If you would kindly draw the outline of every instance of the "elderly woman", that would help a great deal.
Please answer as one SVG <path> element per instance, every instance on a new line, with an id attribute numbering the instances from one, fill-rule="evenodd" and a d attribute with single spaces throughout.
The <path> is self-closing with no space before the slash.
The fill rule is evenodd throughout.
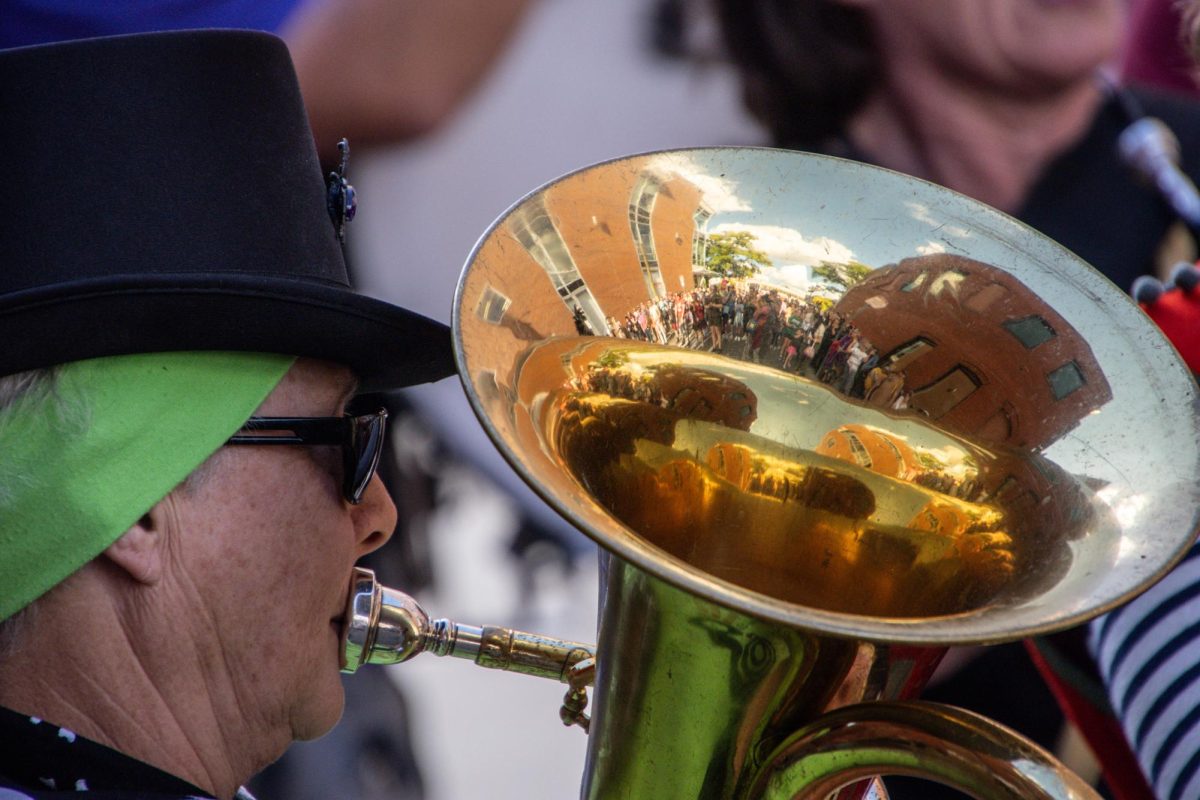
<path id="1" fill-rule="evenodd" d="M 1098 70 L 1114 58 L 1120 45 L 1126 7 L 1124 0 L 1082 0 L 1068 3 L 1025 0 L 965 3 L 954 0 L 717 0 L 727 47 L 741 76 L 747 104 L 769 130 L 773 144 L 868 161 L 945 185 L 1009 212 L 1073 250 L 1126 289 L 1137 275 L 1154 271 L 1155 257 L 1176 220 L 1159 196 L 1120 161 L 1116 141 L 1136 113 L 1162 118 L 1181 141 L 1184 170 L 1200 176 L 1200 112 L 1193 103 L 1127 89 L 1115 94 L 1098 77 Z"/>
<path id="2" fill-rule="evenodd" d="M 22 190 L 6 194 L 0 221 L 0 444 L 0 796 L 17 800 L 87 790 L 105 797 L 245 797 L 241 785 L 295 740 L 318 737 L 335 724 L 342 711 L 340 630 L 354 562 L 388 540 L 396 510 L 375 472 L 386 414 L 347 414 L 357 386 L 392 387 L 444 377 L 452 368 L 446 327 L 349 290 L 339 242 L 352 196 L 338 174 L 325 186 L 287 51 L 277 38 L 251 33 L 189 32 L 110 38 L 0 52 L 6 111 L 0 142 L 20 163 Z"/>

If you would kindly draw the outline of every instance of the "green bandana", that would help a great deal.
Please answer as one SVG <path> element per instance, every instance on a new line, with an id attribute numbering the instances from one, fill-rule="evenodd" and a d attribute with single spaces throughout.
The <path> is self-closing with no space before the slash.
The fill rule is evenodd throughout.
<path id="1" fill-rule="evenodd" d="M 249 418 L 291 366 L 293 357 L 255 353 L 187 352 L 110 357 L 71 363 L 60 367 L 53 397 L 18 401 L 0 416 L 0 620 L 11 616 L 102 552 L 211 455 Z"/>

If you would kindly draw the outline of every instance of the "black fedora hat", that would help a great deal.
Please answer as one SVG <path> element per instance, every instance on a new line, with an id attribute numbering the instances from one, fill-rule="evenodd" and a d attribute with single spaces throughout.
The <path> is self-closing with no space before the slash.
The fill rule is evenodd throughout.
<path id="1" fill-rule="evenodd" d="M 327 208 L 326 188 L 286 46 L 271 35 L 238 31 L 189 31 L 104 38 L 0 51 L 0 147 L 10 165 L 7 189 L 0 196 L 0 375 L 100 356 L 175 350 L 233 350 L 272 352 L 332 360 L 352 367 L 367 388 L 389 388 L 440 379 L 454 372 L 449 328 L 408 310 L 351 292 L 339 240 Z"/>

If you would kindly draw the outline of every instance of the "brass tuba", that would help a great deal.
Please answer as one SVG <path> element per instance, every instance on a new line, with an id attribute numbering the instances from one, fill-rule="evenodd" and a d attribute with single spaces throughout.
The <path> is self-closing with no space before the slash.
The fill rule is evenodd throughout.
<path id="1" fill-rule="evenodd" d="M 520 200 L 484 234 L 468 262 L 456 294 L 453 334 L 464 387 L 485 428 L 512 466 L 552 506 L 603 547 L 599 646 L 430 619 L 412 600 L 360 573 L 351 594 L 345 649 L 347 671 L 366 663 L 393 663 L 427 651 L 555 678 L 569 685 L 562 719 L 591 727 L 583 798 L 769 798 L 861 796 L 873 775 L 899 773 L 935 779 L 978 797 L 1094 797 L 1084 783 L 1012 732 L 969 712 L 914 700 L 948 645 L 1000 643 L 1077 625 L 1127 600 L 1161 577 L 1186 550 L 1197 527 L 1199 446 L 1196 385 L 1174 351 L 1125 295 L 1064 249 L 1005 215 L 943 188 L 861 163 L 754 147 L 657 152 L 611 161 L 563 177 Z M 594 684 L 590 719 L 585 712 L 587 684 Z"/>

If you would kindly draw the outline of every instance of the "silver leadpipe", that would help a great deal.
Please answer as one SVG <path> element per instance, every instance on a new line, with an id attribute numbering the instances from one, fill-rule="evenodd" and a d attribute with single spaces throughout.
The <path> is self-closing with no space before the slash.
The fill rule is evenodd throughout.
<path id="1" fill-rule="evenodd" d="M 348 598 L 343 630 L 343 672 L 352 673 L 365 664 L 394 664 L 403 662 L 423 652 L 469 660 L 482 667 L 548 678 L 570 686 L 562 714 L 564 723 L 587 727 L 587 719 L 582 713 L 586 700 L 585 687 L 590 684 L 596 649 L 591 645 L 519 631 L 499 626 L 477 626 L 461 624 L 444 618 L 432 620 L 416 601 L 408 595 L 379 584 L 371 570 L 356 568 Z"/>

